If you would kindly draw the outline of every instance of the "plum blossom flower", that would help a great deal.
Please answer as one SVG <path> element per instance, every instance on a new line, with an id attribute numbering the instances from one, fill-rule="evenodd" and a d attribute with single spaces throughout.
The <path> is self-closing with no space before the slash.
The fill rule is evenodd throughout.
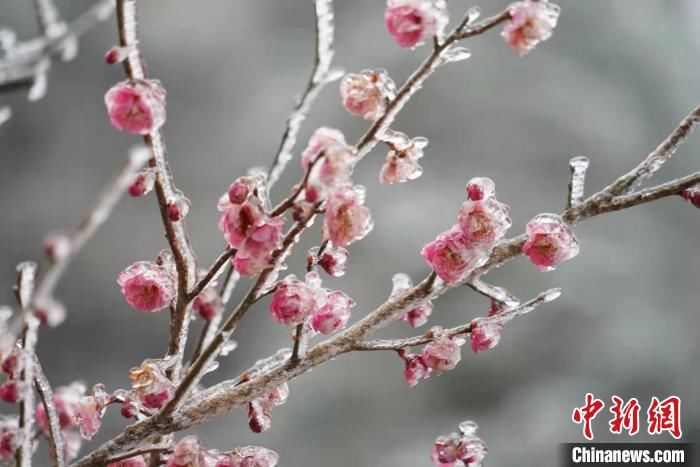
<path id="1" fill-rule="evenodd" d="M 127 190 L 130 196 L 135 197 L 141 197 L 151 192 L 155 185 L 156 177 L 156 171 L 152 168 L 146 168 L 135 174 L 135 175 Z"/>
<path id="2" fill-rule="evenodd" d="M 399 46 L 403 48 L 412 48 L 422 44 L 425 40 L 437 35 L 441 35 L 448 21 L 447 12 L 444 1 L 438 0 L 388 0 L 385 15 L 385 24 L 387 29 Z"/>
<path id="3" fill-rule="evenodd" d="M 121 287 L 121 291 L 129 305 L 143 312 L 155 312 L 167 307 L 172 301 L 176 293 L 175 279 L 168 269 L 153 262 L 141 261 L 133 264 L 119 274 L 117 282 Z"/>
<path id="4" fill-rule="evenodd" d="M 24 382 L 13 379 L 7 379 L 0 387 L 0 399 L 9 404 L 16 404 L 23 396 L 27 391 L 27 386 Z"/>
<path id="5" fill-rule="evenodd" d="M 365 188 L 361 186 L 354 186 L 348 182 L 334 188 L 327 198 L 323 230 L 325 238 L 330 240 L 334 247 L 340 246 L 345 247 L 363 238 L 372 230 L 373 226 L 370 210 L 364 206 L 365 194 Z"/>
<path id="6" fill-rule="evenodd" d="M 0 460 L 7 461 L 14 459 L 15 453 L 21 442 L 21 434 L 17 417 L 6 417 L 4 416 L 0 418 Z"/>
<path id="7" fill-rule="evenodd" d="M 342 132 L 337 129 L 326 127 L 319 127 L 312 135 L 305 150 L 302 152 L 301 159 L 301 165 L 304 170 L 307 170 L 311 162 L 312 162 L 323 152 L 330 146 L 335 144 L 343 146 L 347 146 L 345 138 Z"/>
<path id="8" fill-rule="evenodd" d="M 273 451 L 262 447 L 254 446 L 245 446 L 237 448 L 231 452 L 222 454 L 215 465 L 215 467 L 275 467 L 279 461 L 279 455 Z"/>
<path id="9" fill-rule="evenodd" d="M 269 308 L 270 313 L 278 322 L 288 325 L 299 325 L 325 302 L 325 292 L 321 287 L 321 281 L 317 273 L 312 271 L 306 274 L 305 282 L 300 281 L 293 275 L 288 276 L 275 288 Z"/>
<path id="10" fill-rule="evenodd" d="M 495 183 L 490 179 L 486 177 L 475 177 L 468 182 L 466 188 L 468 199 L 472 201 L 479 201 L 491 197 L 495 195 Z"/>
<path id="11" fill-rule="evenodd" d="M 329 275 L 333 277 L 342 277 L 345 273 L 346 268 L 350 255 L 347 249 L 340 247 L 334 247 L 328 246 L 323 252 L 318 259 L 317 264 Z M 307 254 L 307 261 L 313 262 L 318 255 L 319 247 L 312 247 Z"/>
<path id="12" fill-rule="evenodd" d="M 173 197 L 167 201 L 166 208 L 166 212 L 169 220 L 173 222 L 178 222 L 182 220 L 189 213 L 191 206 L 191 201 L 180 192 Z"/>
<path id="13" fill-rule="evenodd" d="M 105 101 L 112 126 L 122 131 L 143 135 L 148 134 L 160 128 L 165 122 L 166 117 L 165 104 L 166 92 L 159 80 L 127 80 L 116 84 L 105 94 Z"/>
<path id="14" fill-rule="evenodd" d="M 166 467 L 208 467 L 207 454 L 200 440 L 194 436 L 188 436 L 181 439 L 175 446 L 172 453 L 167 460 Z"/>
<path id="15" fill-rule="evenodd" d="M 548 271 L 553 270 L 555 264 L 571 259 L 579 254 L 579 244 L 570 226 L 564 222 L 560 216 L 555 214 L 539 214 L 526 225 L 527 240 L 523 246 L 522 251 L 540 271 Z"/>
<path id="16" fill-rule="evenodd" d="M 93 395 L 83 397 L 73 406 L 75 422 L 79 428 L 81 435 L 84 439 L 91 440 L 101 427 L 102 420 L 106 407 L 106 402 L 103 398 Z"/>
<path id="17" fill-rule="evenodd" d="M 427 138 L 421 137 L 417 137 L 412 139 L 403 133 L 391 130 L 386 130 L 383 141 L 391 148 L 381 169 L 380 174 L 380 183 L 385 184 L 403 183 L 410 180 L 414 180 L 421 176 L 423 172 L 422 167 L 418 164 L 418 160 L 423 157 L 424 149 L 428 144 Z"/>
<path id="18" fill-rule="evenodd" d="M 461 465 L 475 467 L 480 467 L 487 453 L 487 449 L 485 443 L 476 434 L 478 427 L 473 421 L 466 421 L 459 424 L 459 433 L 455 432 L 438 437 L 435 441 L 431 454 L 431 459 L 437 467 L 452 467 L 457 465 Z"/>
<path id="19" fill-rule="evenodd" d="M 421 357 L 426 366 L 434 371 L 438 374 L 448 370 L 454 369 L 461 359 L 460 346 L 460 340 L 447 337 L 438 337 L 426 345 L 421 352 Z"/>
<path id="20" fill-rule="evenodd" d="M 167 377 L 165 373 L 166 362 L 152 360 L 145 360 L 139 368 L 132 368 L 129 373 L 129 376 L 132 381 L 132 386 L 134 393 L 144 407 L 151 409 L 159 409 L 168 401 L 173 397 L 175 389 L 174 385 Z"/>
<path id="21" fill-rule="evenodd" d="M 550 38 L 553 30 L 556 26 L 561 9 L 556 4 L 550 3 L 546 0 L 525 0 L 511 4 L 510 9 L 511 18 L 502 31 L 502 36 L 518 56 L 524 56 L 540 42 Z"/>
<path id="22" fill-rule="evenodd" d="M 476 353 L 491 349 L 499 343 L 501 335 L 502 326 L 499 322 L 485 321 L 481 322 L 477 321 L 473 327 L 470 334 L 472 350 Z"/>
<path id="23" fill-rule="evenodd" d="M 206 321 L 210 320 L 216 316 L 220 315 L 224 310 L 224 305 L 220 295 L 214 287 L 208 286 L 194 299 L 192 307 L 199 317 Z"/>
<path id="24" fill-rule="evenodd" d="M 349 320 L 351 313 L 351 309 L 356 305 L 355 301 L 343 292 L 338 290 L 329 292 L 326 296 L 325 304 L 313 313 L 312 321 L 311 322 L 313 330 L 322 334 L 327 335 L 332 333 L 344 327 Z"/>
<path id="25" fill-rule="evenodd" d="M 107 467 L 147 467 L 148 465 L 146 459 L 141 455 L 133 457 L 131 457 L 120 461 L 114 462 L 107 464 Z"/>
<path id="26" fill-rule="evenodd" d="M 432 369 L 428 367 L 423 359 L 420 355 L 410 354 L 402 350 L 399 354 L 405 363 L 404 372 L 404 379 L 409 386 L 410 387 L 414 387 L 421 379 L 426 379 L 430 376 Z"/>
<path id="27" fill-rule="evenodd" d="M 489 250 L 494 245 L 496 241 L 503 237 L 511 224 L 509 207 L 492 197 L 487 197 L 477 201 L 468 200 L 463 203 L 458 215 L 458 222 L 465 239 L 473 247 Z"/>
<path id="28" fill-rule="evenodd" d="M 427 301 L 407 311 L 401 318 L 401 320 L 406 321 L 412 327 L 418 327 L 424 325 L 433 311 L 433 305 L 431 301 Z M 412 288 L 413 284 L 412 281 L 408 275 L 403 273 L 398 273 L 393 276 L 392 281 L 392 290 L 389 298 L 393 299 Z"/>
<path id="29" fill-rule="evenodd" d="M 486 253 L 481 249 L 472 247 L 457 224 L 449 230 L 441 234 L 434 240 L 423 247 L 421 254 L 427 263 L 442 280 L 451 283 L 457 283 L 465 279 L 471 271 L 482 264 L 486 259 Z"/>
<path id="30" fill-rule="evenodd" d="M 341 80 L 340 87 L 340 91 L 344 108 L 353 115 L 360 116 L 366 120 L 375 121 L 384 114 L 387 102 L 395 97 L 396 89 L 394 81 L 390 78 L 385 70 L 366 70 L 358 74 L 348 74 Z"/>

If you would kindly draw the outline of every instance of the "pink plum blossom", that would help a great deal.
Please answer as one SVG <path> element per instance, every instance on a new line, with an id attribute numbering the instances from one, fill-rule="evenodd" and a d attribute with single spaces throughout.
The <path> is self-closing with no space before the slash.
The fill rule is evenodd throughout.
<path id="1" fill-rule="evenodd" d="M 694 187 L 681 191 L 681 196 L 685 201 L 690 203 L 697 208 L 700 208 L 700 186 L 694 186 Z"/>
<path id="2" fill-rule="evenodd" d="M 481 249 L 472 247 L 462 232 L 459 226 L 453 226 L 451 229 L 441 234 L 434 240 L 423 247 L 421 254 L 427 263 L 442 280 L 451 283 L 457 283 L 465 279 L 471 271 L 482 264 L 486 258 L 485 252 Z"/>
<path id="3" fill-rule="evenodd" d="M 299 325 L 325 302 L 325 291 L 320 287 L 321 281 L 317 273 L 311 272 L 306 275 L 305 282 L 300 281 L 293 275 L 287 276 L 276 288 L 273 294 L 269 309 L 270 313 L 278 322 L 288 325 Z"/>
<path id="4" fill-rule="evenodd" d="M 499 343 L 501 335 L 502 325 L 495 322 L 485 321 L 481 322 L 477 321 L 473 327 L 470 335 L 471 341 L 471 347 L 474 352 L 477 353 L 493 348 Z"/>
<path id="5" fill-rule="evenodd" d="M 502 31 L 502 36 L 518 56 L 524 56 L 540 42 L 550 38 L 553 30 L 556 26 L 560 12 L 560 7 L 545 0 L 525 0 L 510 5 L 510 12 L 511 18 Z"/>
<path id="6" fill-rule="evenodd" d="M 349 320 L 351 313 L 351 309 L 356 305 L 355 301 L 343 292 L 335 290 L 328 293 L 326 297 L 326 301 L 324 305 L 313 313 L 311 324 L 313 329 L 317 332 L 327 335 L 332 333 L 344 327 Z"/>
<path id="7" fill-rule="evenodd" d="M 21 434 L 18 421 L 16 417 L 7 417 L 3 416 L 0 420 L 0 460 L 6 461 L 10 461 L 14 459 L 15 452 L 19 446 L 21 441 Z"/>
<path id="8" fill-rule="evenodd" d="M 324 237 L 329 240 L 336 247 L 340 246 L 345 247 L 363 238 L 372 230 L 373 226 L 370 210 L 364 206 L 365 194 L 364 187 L 354 186 L 349 183 L 345 183 L 338 186 L 329 194 L 326 204 L 326 210 L 323 229 Z"/>
<path id="9" fill-rule="evenodd" d="M 7 379 L 0 387 L 0 399 L 9 404 L 16 404 L 22 397 L 26 392 L 26 385 L 22 382 L 17 380 L 11 379 Z"/>
<path id="10" fill-rule="evenodd" d="M 431 301 L 427 301 L 410 309 L 403 315 L 401 319 L 413 327 L 418 327 L 424 325 L 433 311 L 433 305 Z M 394 275 L 392 279 L 392 290 L 390 295 L 390 299 L 393 299 L 409 290 L 414 286 L 408 274 L 400 273 Z"/>
<path id="11" fill-rule="evenodd" d="M 174 222 L 178 222 L 182 220 L 188 214 L 191 207 L 191 202 L 181 193 L 168 200 L 166 207 L 166 212 L 170 221 Z"/>
<path id="12" fill-rule="evenodd" d="M 383 115 L 385 111 L 387 102 L 391 100 L 395 97 L 396 87 L 393 81 L 385 70 L 366 70 L 358 74 L 348 74 L 341 80 L 340 87 L 340 91 L 343 105 L 346 110 L 353 115 L 360 116 L 367 120 L 374 121 Z"/>
<path id="13" fill-rule="evenodd" d="M 237 448 L 231 452 L 222 454 L 218 460 L 214 467 L 275 467 L 279 461 L 279 457 L 277 453 L 271 450 L 262 447 L 254 446 L 246 446 Z"/>
<path id="14" fill-rule="evenodd" d="M 467 185 L 466 188 L 468 199 L 472 201 L 479 201 L 483 199 L 491 197 L 495 195 L 495 183 L 491 179 L 484 177 L 475 177 L 470 180 Z"/>
<path id="15" fill-rule="evenodd" d="M 167 378 L 163 364 L 154 360 L 145 360 L 139 368 L 132 368 L 129 373 L 129 376 L 132 381 L 132 386 L 134 393 L 144 407 L 151 409 L 159 409 L 168 401 L 173 397 L 175 388 L 173 383 Z"/>
<path id="16" fill-rule="evenodd" d="M 198 438 L 194 436 L 188 436 L 181 439 L 175 446 L 172 453 L 167 460 L 166 467 L 208 467 L 206 451 Z"/>
<path id="17" fill-rule="evenodd" d="M 151 192 L 155 185 L 156 177 L 156 171 L 152 168 L 146 168 L 137 173 L 128 188 L 129 195 L 133 197 L 141 197 Z"/>
<path id="18" fill-rule="evenodd" d="M 510 214 L 510 210 L 508 206 L 499 202 L 494 197 L 488 197 L 477 201 L 467 200 L 462 205 L 458 215 L 458 222 L 465 239 L 473 247 L 489 250 L 505 233 L 511 225 Z"/>
<path id="19" fill-rule="evenodd" d="M 248 403 L 248 423 L 251 430 L 255 433 L 262 433 L 270 429 L 272 424 L 272 418 L 270 413 L 262 406 L 261 401 L 257 399 Z"/>
<path id="20" fill-rule="evenodd" d="M 79 402 L 74 405 L 74 419 L 76 424 L 80 430 L 81 435 L 84 439 L 91 440 L 101 427 L 102 420 L 105 410 L 104 401 L 92 395 L 82 397 Z"/>
<path id="21" fill-rule="evenodd" d="M 121 287 L 121 291 L 129 305 L 143 312 L 156 312 L 170 305 L 176 293 L 175 280 L 168 269 L 153 262 L 141 261 L 133 264 L 119 274 L 117 282 Z"/>
<path id="22" fill-rule="evenodd" d="M 381 169 L 379 179 L 381 184 L 388 184 L 403 183 L 410 180 L 414 180 L 421 176 L 423 172 L 422 167 L 418 164 L 418 160 L 423 157 L 424 149 L 428 144 L 428 140 L 423 137 L 410 138 L 405 134 L 391 130 L 386 130 L 383 141 L 391 148 Z"/>
<path id="23" fill-rule="evenodd" d="M 404 379 L 409 386 L 410 387 L 414 387 L 421 379 L 427 379 L 433 370 L 428 366 L 420 355 L 409 354 L 405 352 L 401 352 L 400 355 L 405 362 L 404 375 Z"/>
<path id="24" fill-rule="evenodd" d="M 437 467 L 470 466 L 477 467 L 481 466 L 487 452 L 486 444 L 475 434 L 478 428 L 477 424 L 472 421 L 465 421 L 459 424 L 459 433 L 455 432 L 438 437 L 435 441 L 431 454 L 431 459 Z"/>
<path id="25" fill-rule="evenodd" d="M 323 252 L 318 260 L 317 264 L 329 275 L 333 277 L 342 277 L 345 273 L 346 268 L 350 255 L 347 249 L 340 247 L 336 247 L 328 246 Z M 307 260 L 313 262 L 317 255 L 318 255 L 319 247 L 314 247 L 307 253 Z"/>
<path id="26" fill-rule="evenodd" d="M 444 2 L 439 0 L 388 0 L 385 15 L 385 26 L 398 45 L 403 48 L 412 48 L 422 44 L 427 39 L 441 34 L 448 20 Z"/>
<path id="27" fill-rule="evenodd" d="M 548 271 L 553 270 L 555 264 L 571 259 L 579 254 L 579 244 L 570 226 L 564 222 L 562 218 L 555 214 L 539 214 L 526 225 L 527 240 L 523 246 L 522 251 L 540 271 Z"/>
<path id="28" fill-rule="evenodd" d="M 344 146 L 347 146 L 343 133 L 337 129 L 326 127 L 319 127 L 312 135 L 306 148 L 302 153 L 301 158 L 301 165 L 304 170 L 307 170 L 311 162 L 312 162 L 331 145 L 336 144 Z"/>
<path id="29" fill-rule="evenodd" d="M 198 316 L 206 321 L 210 320 L 216 316 L 220 315 L 224 310 L 224 305 L 220 296 L 214 287 L 210 286 L 206 288 L 197 296 L 193 302 L 192 308 Z"/>
<path id="30" fill-rule="evenodd" d="M 424 347 L 421 353 L 421 357 L 424 361 L 425 365 L 434 371 L 438 374 L 448 370 L 454 369 L 461 359 L 461 353 L 460 344 L 457 339 L 453 339 L 448 337 L 438 337 Z"/>
<path id="31" fill-rule="evenodd" d="M 105 100 L 111 124 L 117 129 L 131 133 L 145 135 L 157 130 L 165 123 L 166 116 L 165 105 L 166 93 L 159 80 L 127 80 L 116 84 L 105 94 Z"/>

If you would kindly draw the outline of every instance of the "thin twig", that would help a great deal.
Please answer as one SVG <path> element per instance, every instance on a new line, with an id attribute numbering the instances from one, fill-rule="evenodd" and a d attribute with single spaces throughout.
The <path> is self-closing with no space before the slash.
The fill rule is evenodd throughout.
<path id="1" fill-rule="evenodd" d="M 35 386 L 44 407 L 48 422 L 48 432 L 47 434 L 50 460 L 53 467 L 65 467 L 64 447 L 64 443 L 57 411 L 53 396 L 53 392 L 49 382 L 42 370 L 38 357 L 34 353 L 33 357 Z"/>
<path id="2" fill-rule="evenodd" d="M 171 447 L 169 446 L 156 445 L 156 446 L 145 447 L 132 450 L 123 454 L 112 457 L 107 460 L 108 463 L 115 463 L 123 460 L 132 458 L 138 456 L 157 453 L 159 454 L 166 453 L 171 450 Z"/>
<path id="3" fill-rule="evenodd" d="M 331 63 L 334 55 L 333 44 L 334 37 L 333 14 L 333 0 L 315 0 L 316 28 L 316 51 L 314 67 L 304 92 L 288 118 L 285 130 L 278 150 L 269 169 L 267 187 L 268 191 L 278 180 L 292 156 L 291 152 L 296 143 L 299 131 L 313 103 L 325 85 L 339 78 L 342 72 L 331 73 Z"/>
<path id="4" fill-rule="evenodd" d="M 504 288 L 489 284 L 478 278 L 467 282 L 465 284 L 477 292 L 496 302 L 500 308 L 510 308 L 518 305 L 520 301 L 517 297 Z"/>
<path id="5" fill-rule="evenodd" d="M 307 187 L 310 176 L 314 167 L 323 157 L 325 153 L 322 153 L 310 162 L 301 183 L 299 183 L 290 195 L 281 202 L 271 211 L 270 215 L 274 217 L 280 216 L 293 206 L 299 196 L 304 190 Z"/>
<path id="6" fill-rule="evenodd" d="M 237 250 L 227 247 L 227 249 L 219 256 L 208 270 L 205 276 L 195 284 L 192 290 L 188 295 L 188 300 L 193 300 L 217 278 L 222 271 L 222 269 L 235 254 Z"/>

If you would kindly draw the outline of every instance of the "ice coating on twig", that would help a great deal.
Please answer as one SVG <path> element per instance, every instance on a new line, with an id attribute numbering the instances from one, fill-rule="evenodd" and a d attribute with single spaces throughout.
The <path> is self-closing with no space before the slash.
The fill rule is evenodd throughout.
<path id="1" fill-rule="evenodd" d="M 583 156 L 578 156 L 571 159 L 569 163 L 570 171 L 569 183 L 568 190 L 567 209 L 571 207 L 576 206 L 584 199 L 586 170 L 588 169 L 590 163 L 589 159 Z"/>

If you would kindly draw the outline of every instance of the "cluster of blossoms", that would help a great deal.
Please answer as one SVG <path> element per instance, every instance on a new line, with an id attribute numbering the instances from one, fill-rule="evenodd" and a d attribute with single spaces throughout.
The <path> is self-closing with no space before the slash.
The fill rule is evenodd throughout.
<path id="1" fill-rule="evenodd" d="M 474 178 L 467 185 L 468 200 L 463 203 L 458 215 L 458 223 L 422 248 L 421 254 L 428 264 L 443 281 L 451 283 L 458 283 L 465 279 L 470 272 L 485 261 L 491 249 L 511 225 L 511 221 L 509 216 L 510 210 L 508 206 L 497 201 L 495 197 L 495 185 L 489 178 Z"/>
<path id="2" fill-rule="evenodd" d="M 269 308 L 271 314 L 275 320 L 286 325 L 300 325 L 310 318 L 310 325 L 313 331 L 325 334 L 330 334 L 344 327 L 349 320 L 352 308 L 356 305 L 355 301 L 342 291 L 324 289 L 321 285 L 321 278 L 315 270 L 306 274 L 305 282 L 300 281 L 293 275 L 288 276 L 276 286 Z"/>
<path id="3" fill-rule="evenodd" d="M 431 458 L 437 467 L 455 467 L 459 466 L 474 467 L 481 467 L 488 451 L 484 441 L 479 438 L 476 434 L 478 427 L 476 423 L 472 421 L 466 421 L 459 424 L 459 432 L 453 432 L 448 435 L 438 437 L 435 442 L 431 454 Z"/>
<path id="4" fill-rule="evenodd" d="M 442 329 L 438 327 L 431 329 L 430 333 L 436 336 L 433 340 L 424 346 L 420 354 L 410 354 L 404 348 L 399 352 L 399 356 L 403 359 L 405 364 L 404 373 L 404 378 L 409 387 L 417 385 L 420 380 L 428 378 L 433 372 L 438 375 L 446 371 L 454 369 L 461 359 L 461 347 L 465 342 L 464 338 L 441 336 Z"/>
<path id="5" fill-rule="evenodd" d="M 175 446 L 172 453 L 167 456 L 166 467 L 275 467 L 279 461 L 278 453 L 265 448 L 256 446 L 243 446 L 227 452 L 206 449 L 201 441 L 196 436 L 187 436 L 179 441 Z M 107 467 L 140 467 L 142 464 L 111 464 Z"/>

